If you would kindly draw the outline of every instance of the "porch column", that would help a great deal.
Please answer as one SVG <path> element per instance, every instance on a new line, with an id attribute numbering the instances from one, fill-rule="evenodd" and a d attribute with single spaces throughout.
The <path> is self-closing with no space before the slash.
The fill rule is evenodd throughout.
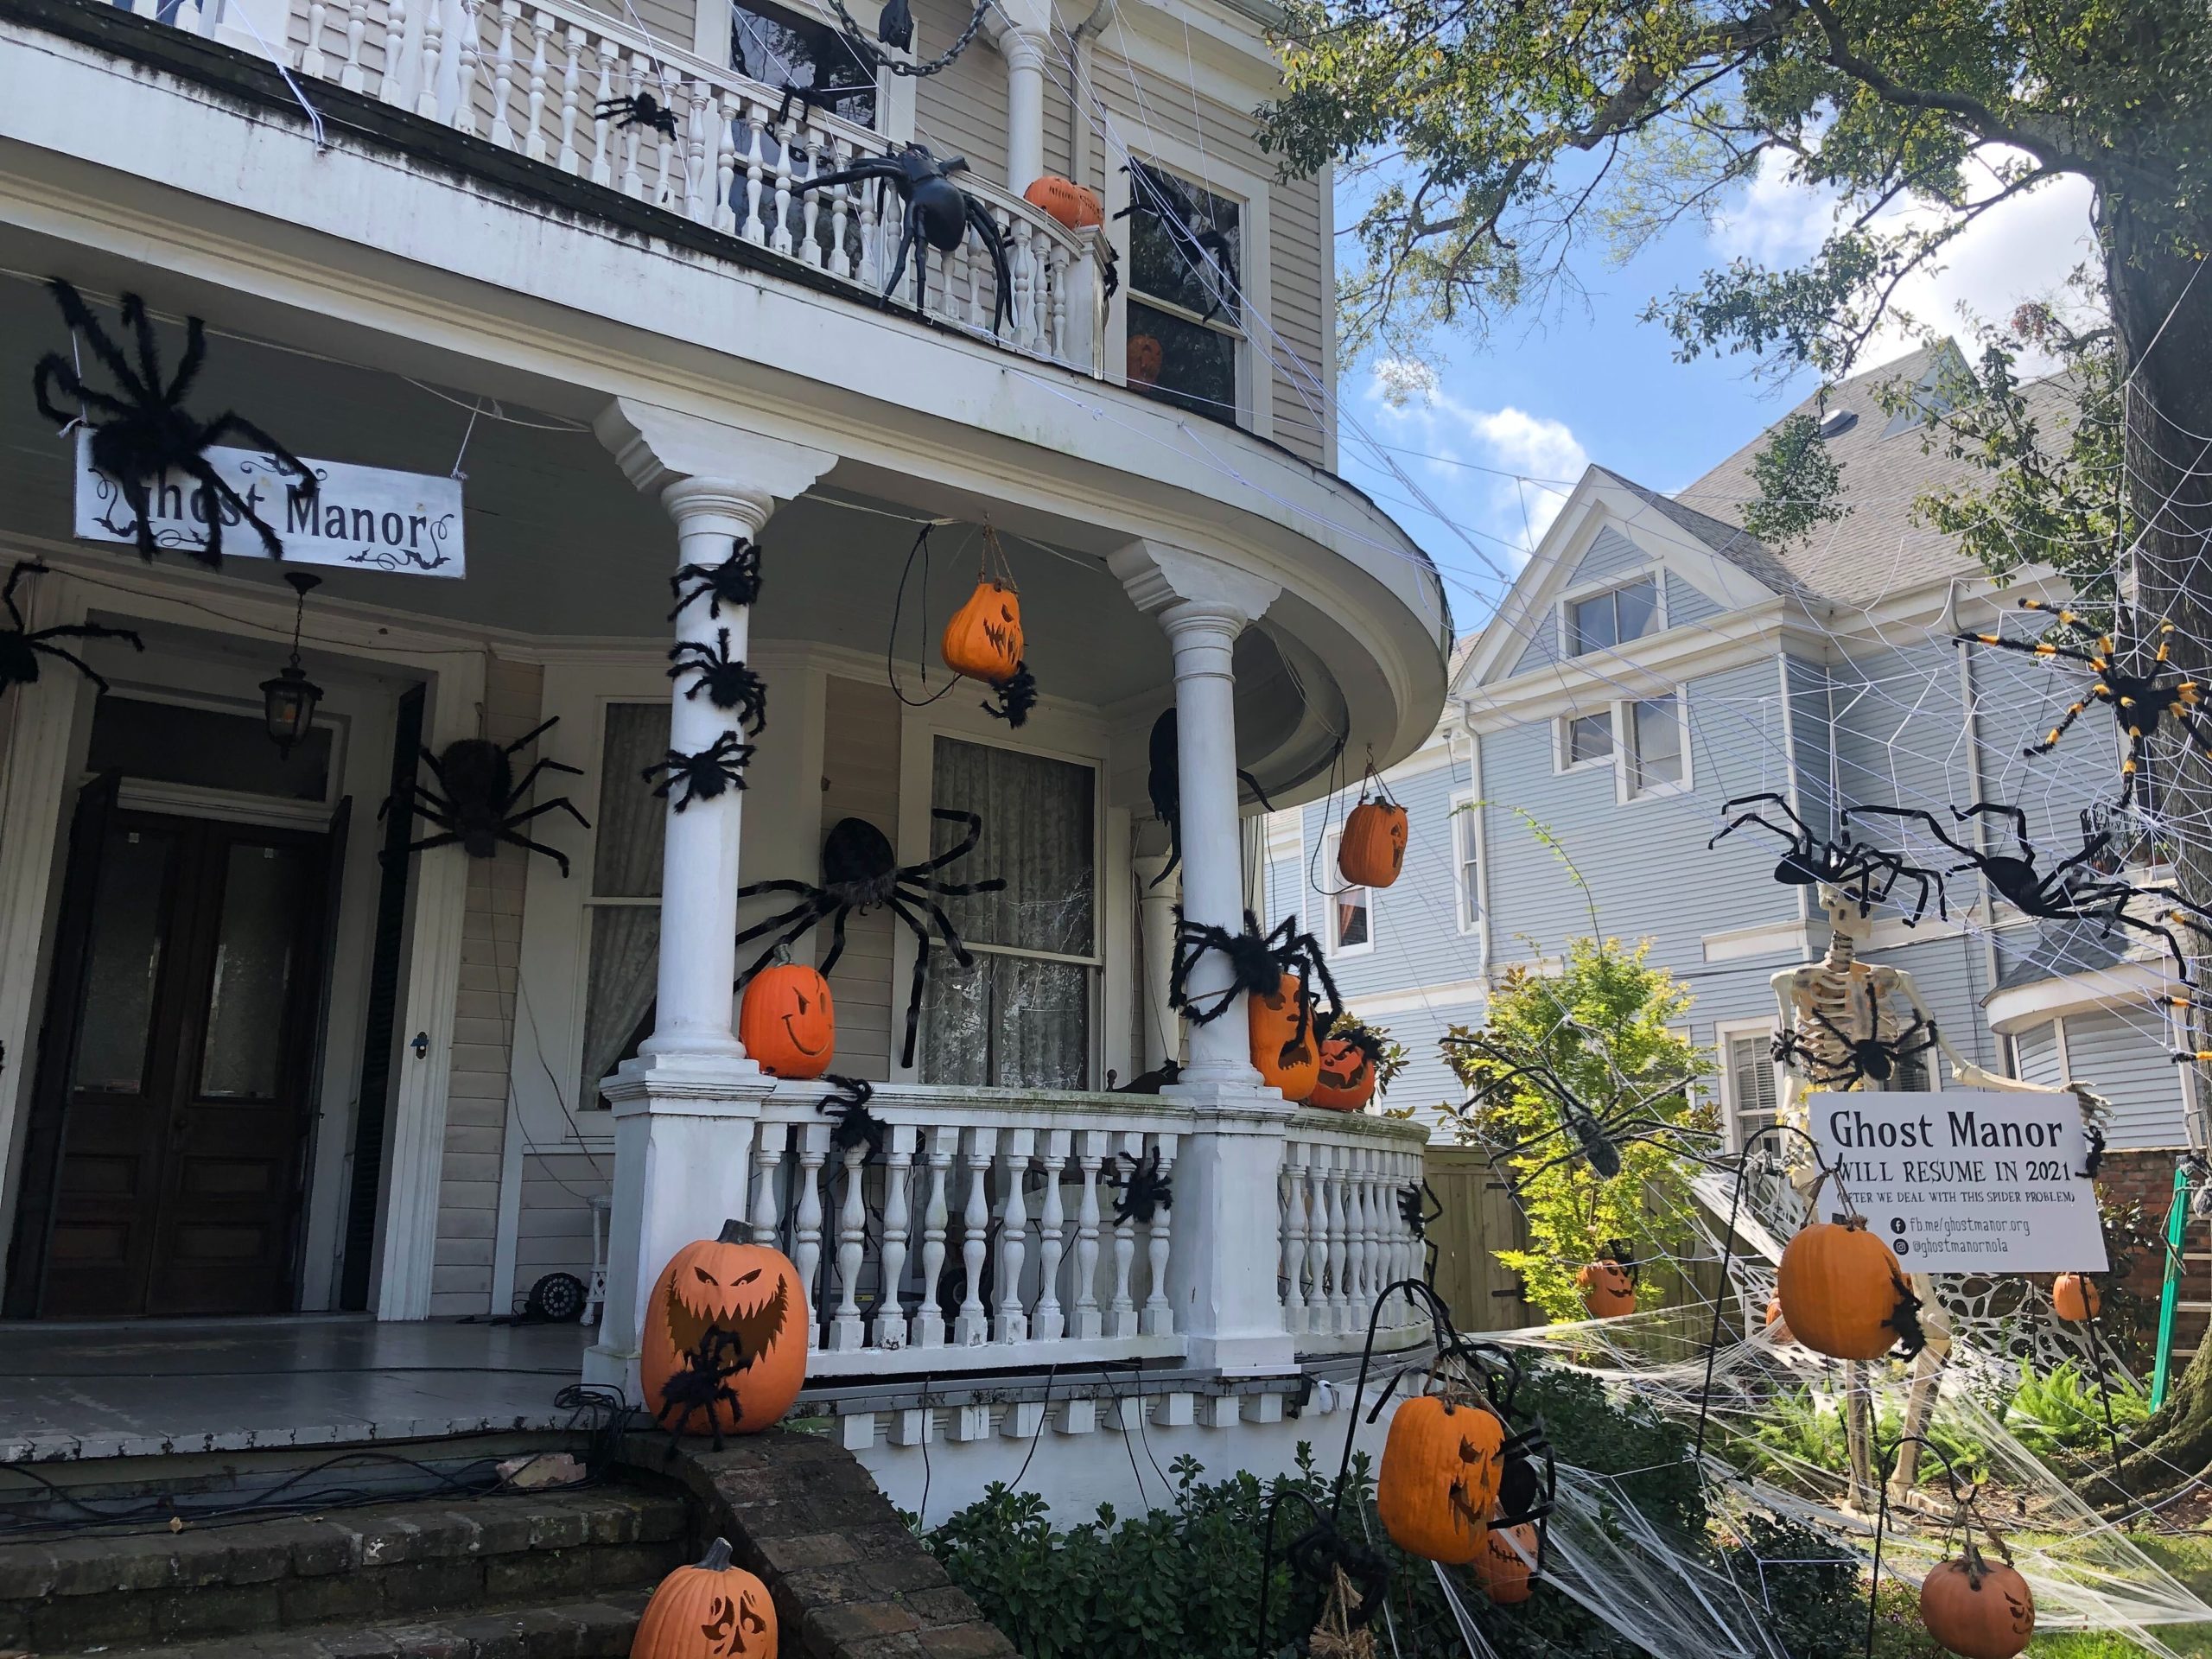
<path id="1" fill-rule="evenodd" d="M 1246 1020 L 1241 995 L 1219 1020 L 1187 1027 L 1188 1061 L 1180 1081 L 1161 1097 L 1189 1109 L 1193 1122 L 1176 1160 L 1174 1197 L 1178 1236 L 1190 1242 L 1171 1265 L 1169 1296 L 1192 1364 L 1237 1374 L 1279 1372 L 1295 1362 L 1276 1283 L 1281 1223 L 1278 1184 L 1284 1135 L 1294 1109 L 1250 1066 Z M 1178 721 L 1183 910 L 1192 921 L 1240 931 L 1243 914 L 1231 655 L 1236 637 L 1280 594 L 1280 585 L 1206 556 L 1142 540 L 1118 550 L 1108 562 L 1139 607 L 1158 617 L 1174 654 Z M 1187 982 L 1194 997 L 1228 988 L 1232 977 L 1219 953 L 1207 952 L 1193 964 Z"/>
<path id="2" fill-rule="evenodd" d="M 1180 1019 L 1166 999 L 1173 957 L 1174 910 L 1180 893 L 1179 873 L 1169 874 L 1164 825 L 1147 823 L 1139 832 L 1141 849 L 1132 859 L 1139 897 L 1143 982 L 1139 988 L 1138 1006 L 1143 1026 L 1139 1071 L 1156 1069 L 1182 1058 Z"/>
<path id="3" fill-rule="evenodd" d="M 1006 63 L 1007 77 L 1007 187 L 1019 195 L 1044 173 L 1044 100 L 1046 55 L 1051 48 L 1049 9 L 1034 0 L 1003 0 L 998 16 L 1002 17 L 993 40 Z"/>
<path id="4" fill-rule="evenodd" d="M 614 1116 L 616 1154 L 607 1251 L 607 1292 L 599 1342 L 586 1354 L 585 1377 L 635 1391 L 642 1311 L 654 1278 L 682 1243 L 717 1235 L 726 1219 L 745 1217 L 754 1123 L 772 1082 L 745 1052 L 733 1032 L 742 791 L 675 808 L 679 785 L 666 810 L 655 1031 L 607 1088 Z M 638 489 L 658 496 L 677 526 L 677 564 L 715 568 L 729 559 L 738 539 L 755 541 L 779 504 L 801 493 L 835 463 L 830 454 L 626 398 L 603 410 L 594 429 Z M 671 686 L 671 748 L 687 754 L 706 751 L 737 726 L 734 715 Z M 711 620 L 703 598 L 683 608 L 674 624 L 675 639 L 712 641 L 727 627 L 730 657 L 742 658 L 748 643 L 749 607 L 724 605 Z"/>

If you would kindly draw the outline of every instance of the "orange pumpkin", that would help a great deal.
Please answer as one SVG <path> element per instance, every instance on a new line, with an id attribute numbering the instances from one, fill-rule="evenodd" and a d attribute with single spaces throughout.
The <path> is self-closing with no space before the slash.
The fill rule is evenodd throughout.
<path id="1" fill-rule="evenodd" d="M 2009 1564 L 1987 1562 L 1970 1541 L 1962 1556 L 1934 1568 L 1924 1580 L 1919 1599 L 1923 1624 L 1939 1644 L 1964 1659 L 2012 1659 L 2027 1647 L 2036 1630 L 2033 1592 L 2023 1577 Z"/>
<path id="2" fill-rule="evenodd" d="M 1366 1048 L 1351 1039 L 1333 1038 L 1324 1042 L 1319 1048 L 1317 1080 L 1306 1103 L 1323 1109 L 1343 1111 L 1357 1111 L 1363 1108 L 1375 1096 L 1379 1083 L 1374 1059 Z"/>
<path id="3" fill-rule="evenodd" d="M 657 1588 L 639 1623 L 630 1649 L 631 1659 L 775 1659 L 779 1647 L 777 1617 L 769 1589 L 756 1575 L 732 1565 L 730 1547 L 725 1539 L 715 1538 L 696 1566 L 677 1567 Z"/>
<path id="4" fill-rule="evenodd" d="M 1014 678 L 1025 659 L 1025 643 L 1017 590 L 1008 582 L 988 576 L 980 581 L 970 597 L 947 622 L 941 642 L 942 658 L 952 671 L 996 685 Z"/>
<path id="5" fill-rule="evenodd" d="M 2083 1274 L 2068 1273 L 2058 1275 L 2052 1287 L 2054 1311 L 2060 1320 L 2082 1324 L 2095 1319 L 2101 1310 L 2101 1293 L 2093 1279 Z"/>
<path id="6" fill-rule="evenodd" d="M 1783 1316 L 1779 1297 L 1771 1298 L 1765 1315 L 1765 1333 L 1768 1339 L 1777 1345 L 1788 1345 L 1795 1341 L 1787 1322 Z"/>
<path id="7" fill-rule="evenodd" d="M 1164 348 L 1158 338 L 1147 334 L 1133 334 L 1128 338 L 1126 351 L 1126 378 L 1128 385 L 1147 388 L 1156 384 L 1164 363 Z"/>
<path id="8" fill-rule="evenodd" d="M 1311 1007 L 1302 978 L 1284 974 L 1274 995 L 1251 995 L 1247 999 L 1251 1059 L 1265 1083 L 1280 1090 L 1287 1100 L 1303 1103 L 1314 1092 L 1319 1079 L 1320 1063 Z M 1300 1007 L 1306 1015 L 1300 1032 Z"/>
<path id="9" fill-rule="evenodd" d="M 1340 875 L 1350 883 L 1376 888 L 1388 887 L 1396 880 L 1402 872 L 1408 836 L 1408 810 L 1394 802 L 1363 799 L 1347 816 L 1340 838 L 1338 861 Z"/>
<path id="10" fill-rule="evenodd" d="M 1610 1319 L 1633 1313 L 1637 1306 L 1636 1284 L 1622 1264 L 1615 1261 L 1601 1259 L 1589 1262 L 1578 1271 L 1575 1281 L 1586 1310 L 1595 1319 Z"/>
<path id="11" fill-rule="evenodd" d="M 1491 1527 L 1486 1534 L 1484 1553 L 1474 1561 L 1474 1572 L 1492 1602 L 1504 1606 L 1527 1601 L 1533 1592 L 1534 1566 L 1539 1549 L 1539 1534 L 1534 1523 L 1522 1523 L 1509 1528 Z"/>
<path id="12" fill-rule="evenodd" d="M 772 1426 L 789 1409 L 805 1380 L 807 1320 L 805 1297 L 791 1260 L 770 1247 L 746 1243 L 741 1224 L 732 1219 L 716 1239 L 690 1243 L 677 1251 L 654 1283 L 642 1321 L 640 1368 L 646 1407 L 670 1427 L 693 1434 L 755 1433 Z M 700 1376 L 702 1355 L 712 1372 Z"/>
<path id="13" fill-rule="evenodd" d="M 1853 1216 L 1842 1223 L 1814 1222 L 1799 1231 L 1785 1248 L 1777 1269 L 1777 1298 L 1783 1319 L 1796 1339 L 1818 1352 L 1843 1360 L 1873 1360 L 1887 1353 L 1901 1337 L 1899 1309 L 1911 1306 L 1912 1294 L 1890 1249 L 1866 1229 L 1865 1218 Z"/>
<path id="14" fill-rule="evenodd" d="M 1096 193 L 1065 178 L 1046 174 L 1032 182 L 1024 192 L 1024 199 L 1071 230 L 1098 226 L 1103 224 L 1103 203 Z"/>
<path id="15" fill-rule="evenodd" d="M 1467 1564 L 1481 1555 L 1503 1472 L 1503 1427 L 1495 1414 L 1481 1407 L 1424 1395 L 1404 1402 L 1393 1417 L 1377 1478 L 1376 1501 L 1378 1513 L 1392 1541 L 1410 1554 L 1449 1564 Z"/>
<path id="16" fill-rule="evenodd" d="M 771 1076 L 805 1081 L 823 1076 L 833 1061 L 835 1048 L 835 1011 L 828 981 L 811 965 L 786 962 L 770 965 L 747 983 L 740 1006 L 739 1039 L 748 1054 Z"/>

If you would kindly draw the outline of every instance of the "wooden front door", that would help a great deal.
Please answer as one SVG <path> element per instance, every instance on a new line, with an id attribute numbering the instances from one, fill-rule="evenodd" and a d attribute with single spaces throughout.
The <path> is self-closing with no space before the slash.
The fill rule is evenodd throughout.
<path id="1" fill-rule="evenodd" d="M 82 976 L 54 995 L 76 997 L 73 1008 L 48 1010 L 48 1037 L 68 1044 L 69 1064 L 52 1069 L 62 1093 L 60 1147 L 54 1162 L 39 1314 L 67 1317 L 276 1313 L 294 1306 L 295 1243 L 309 1127 L 331 838 L 319 834 L 117 810 L 105 816 L 82 927 Z"/>

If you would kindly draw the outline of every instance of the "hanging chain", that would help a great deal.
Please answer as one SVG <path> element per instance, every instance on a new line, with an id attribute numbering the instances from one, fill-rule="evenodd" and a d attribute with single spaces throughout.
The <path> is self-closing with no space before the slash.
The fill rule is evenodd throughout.
<path id="1" fill-rule="evenodd" d="M 941 72 L 957 60 L 973 41 L 995 0 L 978 0 L 974 13 L 963 30 L 945 52 L 925 63 L 911 64 L 892 57 L 867 37 L 862 26 L 852 15 L 842 0 L 830 0 L 830 4 L 849 33 L 849 41 L 858 54 L 868 60 L 874 67 L 887 69 L 896 76 L 926 77 Z"/>

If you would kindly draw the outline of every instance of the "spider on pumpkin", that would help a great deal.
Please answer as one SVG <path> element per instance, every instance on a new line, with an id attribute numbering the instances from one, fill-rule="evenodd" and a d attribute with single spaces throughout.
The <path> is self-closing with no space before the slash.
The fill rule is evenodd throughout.
<path id="1" fill-rule="evenodd" d="M 864 1166 L 881 1155 L 889 1128 L 868 1109 L 874 1091 L 868 1080 L 829 1073 L 823 1078 L 836 1087 L 817 1103 L 816 1110 L 833 1122 L 830 1142 L 840 1158 L 864 1143 L 868 1149 L 861 1162 Z"/>
<path id="2" fill-rule="evenodd" d="M 982 819 L 975 812 L 934 807 L 934 820 L 966 826 L 966 835 L 956 846 L 920 862 L 901 866 L 887 837 L 867 821 L 849 817 L 833 825 L 823 843 L 821 886 L 785 878 L 748 884 L 739 890 L 740 899 L 772 893 L 799 895 L 797 905 L 739 933 L 739 945 L 774 932 L 773 941 L 737 982 L 741 988 L 782 950 L 825 919 L 833 925 L 832 946 L 818 967 L 826 976 L 844 949 L 847 918 L 854 912 L 885 906 L 912 931 L 918 943 L 907 1006 L 901 1065 L 913 1065 L 919 1012 L 932 955 L 931 931 L 916 911 L 925 912 L 960 967 L 972 966 L 973 955 L 961 940 L 938 899 L 1002 891 L 1007 884 L 1001 876 L 966 883 L 944 880 L 936 874 L 974 852 L 982 835 Z"/>
<path id="3" fill-rule="evenodd" d="M 704 691 L 715 708 L 736 713 L 739 726 L 750 736 L 760 736 L 766 725 L 766 688 L 763 680 L 741 660 L 729 657 L 729 629 L 718 629 L 715 645 L 692 640 L 679 641 L 668 653 L 671 664 L 666 674 L 673 681 L 689 673 L 696 676 L 683 693 L 690 701 Z"/>
<path id="4" fill-rule="evenodd" d="M 1909 925 L 1923 917 L 1932 884 L 1941 918 L 1948 919 L 1947 899 L 1941 874 L 1907 864 L 1901 856 L 1855 840 L 1849 832 L 1847 811 L 1834 839 L 1820 837 L 1782 796 L 1770 791 L 1729 799 L 1720 810 L 1726 823 L 1707 841 L 1708 850 L 1742 826 L 1754 824 L 1782 837 L 1787 846 L 1772 874 L 1775 882 L 1802 887 L 1832 886 L 1854 896 L 1862 917 L 1869 914 L 1874 903 L 1885 899 L 1900 880 L 1916 883 L 1918 894 Z M 1770 805 L 1788 818 L 1791 828 L 1785 830 L 1754 810 L 1727 817 L 1741 807 Z"/>
<path id="5" fill-rule="evenodd" d="M 672 622 L 685 608 L 702 597 L 709 601 L 710 620 L 717 619 L 723 604 L 738 609 L 757 601 L 762 585 L 761 548 L 742 537 L 734 538 L 731 556 L 718 565 L 709 566 L 695 563 L 685 563 L 670 580 L 671 591 L 677 602 L 666 619 Z M 686 592 L 684 584 L 688 582 L 697 584 Z"/>
<path id="6" fill-rule="evenodd" d="M 753 759 L 753 745 L 741 741 L 735 732 L 725 732 L 709 747 L 690 755 L 678 749 L 671 749 L 665 760 L 656 761 L 639 774 L 649 784 L 661 772 L 668 774 L 653 785 L 653 793 L 664 798 L 680 784 L 684 792 L 676 798 L 676 810 L 680 812 L 695 801 L 713 801 L 726 790 L 745 788 L 745 763 Z"/>
<path id="7" fill-rule="evenodd" d="M 618 130 L 640 127 L 650 128 L 673 140 L 677 135 L 674 109 L 646 91 L 633 95 L 600 99 L 594 109 L 594 119 L 612 119 Z"/>
<path id="8" fill-rule="evenodd" d="M 442 797 L 415 780 L 405 783 L 379 807 L 378 818 L 396 805 L 445 831 L 406 845 L 390 858 L 458 843 L 470 858 L 492 858 L 501 842 L 552 857 L 565 879 L 570 868 L 566 854 L 517 833 L 518 826 L 547 813 L 563 810 L 587 830 L 592 826 L 566 797 L 560 797 L 517 814 L 511 809 L 529 791 L 540 774 L 549 771 L 582 776 L 582 768 L 540 757 L 517 782 L 512 777 L 512 757 L 558 722 L 555 715 L 504 747 L 489 739 L 459 739 L 438 754 L 422 747 L 421 757 L 444 792 Z"/>
<path id="9" fill-rule="evenodd" d="M 1108 1185 L 1123 1195 L 1114 1205 L 1113 1219 L 1116 1224 L 1131 1221 L 1150 1225 L 1158 1209 L 1173 1210 L 1172 1175 L 1162 1171 L 1162 1153 L 1156 1145 L 1141 1159 L 1125 1151 L 1117 1155 L 1130 1166 L 1127 1175 L 1109 1174 Z"/>
<path id="10" fill-rule="evenodd" d="M 192 479 L 204 504 L 205 543 L 188 550 L 194 559 L 213 567 L 220 565 L 224 522 L 229 514 L 253 526 L 270 557 L 283 557 L 280 536 L 207 461 L 205 451 L 233 434 L 266 454 L 271 470 L 297 475 L 287 492 L 296 501 L 313 501 L 320 481 L 304 462 L 257 425 L 231 410 L 200 423 L 181 406 L 207 357 L 204 325 L 198 317 L 188 317 L 186 347 L 175 377 L 164 384 L 156 337 L 143 300 L 134 294 L 121 297 L 121 321 L 135 333 L 138 359 L 136 367 L 108 335 L 71 284 L 55 278 L 49 284 L 65 319 L 110 372 L 121 391 L 118 396 L 86 385 L 72 359 L 51 352 L 40 359 L 33 372 L 36 405 L 45 417 L 66 424 L 83 419 L 91 430 L 90 454 L 94 468 L 112 480 L 136 517 L 135 526 L 107 525 L 118 533 L 132 532 L 142 556 L 151 562 L 160 547 L 154 524 L 153 490 L 172 469 Z M 49 390 L 79 405 L 74 414 L 49 402 Z"/>
<path id="11" fill-rule="evenodd" d="M 1263 936 L 1254 912 L 1245 911 L 1243 931 L 1232 933 L 1220 926 L 1191 922 L 1179 906 L 1167 1001 L 1196 1025 L 1207 1025 L 1222 1017 L 1242 994 L 1264 997 L 1278 995 L 1285 976 L 1296 976 L 1310 986 L 1318 983 L 1326 998 L 1326 1007 L 1317 1014 L 1312 991 L 1301 996 L 1292 1033 L 1282 1046 L 1283 1065 L 1290 1065 L 1310 1035 L 1323 1039 L 1342 1014 L 1341 998 L 1317 939 L 1309 932 L 1300 932 L 1296 917 L 1288 917 Z M 1189 973 L 1200 957 L 1208 950 L 1220 953 L 1230 966 L 1230 980 L 1227 986 L 1192 995 L 1188 986 Z"/>
<path id="12" fill-rule="evenodd" d="M 895 188 L 905 202 L 900 243 L 882 292 L 887 299 L 896 287 L 917 239 L 925 242 L 925 248 L 915 253 L 914 309 L 923 311 L 925 294 L 927 248 L 933 247 L 947 257 L 957 250 L 971 229 L 991 257 L 996 279 L 993 331 L 995 336 L 1009 312 L 1014 287 L 1004 238 L 986 205 L 950 182 L 952 175 L 969 170 L 965 158 L 953 156 L 939 162 L 925 144 L 909 143 L 890 154 L 863 158 L 852 167 L 794 182 L 797 193 L 869 181 Z"/>
<path id="13" fill-rule="evenodd" d="M 120 639 L 142 653 L 145 648 L 137 632 L 91 623 L 60 625 L 31 631 L 16 598 L 16 589 L 24 575 L 50 574 L 49 568 L 39 561 L 20 561 L 15 565 L 0 595 L 13 626 L 0 632 L 0 695 L 12 685 L 35 683 L 40 677 L 39 655 L 48 656 L 72 665 L 104 692 L 111 689 L 105 678 L 70 650 L 53 642 L 65 639 Z"/>

